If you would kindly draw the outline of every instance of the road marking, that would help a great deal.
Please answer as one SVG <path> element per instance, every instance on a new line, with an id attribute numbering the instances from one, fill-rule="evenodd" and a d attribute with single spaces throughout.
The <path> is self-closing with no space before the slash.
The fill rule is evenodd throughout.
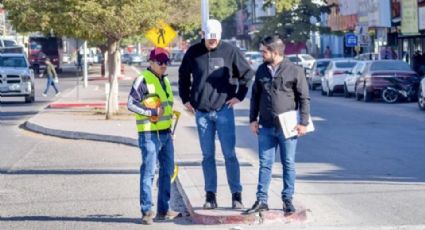
<path id="1" fill-rule="evenodd" d="M 318 116 L 312 116 L 312 120 L 315 121 L 325 121 L 327 120 L 323 118 Z"/>

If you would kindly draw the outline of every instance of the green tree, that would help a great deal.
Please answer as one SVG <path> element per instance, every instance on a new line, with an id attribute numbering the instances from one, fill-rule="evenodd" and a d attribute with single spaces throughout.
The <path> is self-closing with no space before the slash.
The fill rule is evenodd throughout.
<path id="1" fill-rule="evenodd" d="M 309 40 L 310 32 L 320 30 L 318 26 L 310 22 L 311 17 L 315 18 L 317 22 L 320 22 L 320 14 L 322 10 L 322 6 L 312 2 L 311 0 L 282 0 L 276 1 L 277 9 L 277 13 L 275 17 L 270 17 L 265 19 L 264 24 L 259 34 L 279 34 L 286 42 L 296 42 Z M 265 5 L 270 5 L 272 1 L 266 1 Z M 262 38 L 257 37 L 255 42 L 257 42 Z"/>
<path id="2" fill-rule="evenodd" d="M 109 95 L 106 117 L 106 119 L 110 119 L 114 113 L 118 111 L 118 85 L 117 76 L 119 72 L 119 54 L 118 50 L 120 41 L 124 38 L 143 33 L 154 25 L 157 20 L 165 16 L 162 9 L 167 9 L 166 1 L 136 0 L 40 0 L 36 1 L 30 0 L 4 0 L 4 6 L 8 11 L 10 19 L 18 32 L 28 32 L 37 31 L 48 34 L 52 32 L 57 36 L 64 36 L 77 38 L 85 40 L 103 42 L 105 43 L 108 51 L 108 58 L 109 80 L 111 88 Z"/>

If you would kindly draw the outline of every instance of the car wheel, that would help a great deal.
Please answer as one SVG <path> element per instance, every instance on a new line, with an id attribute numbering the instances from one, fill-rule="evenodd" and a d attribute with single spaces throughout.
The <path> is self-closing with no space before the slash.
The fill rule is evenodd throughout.
<path id="1" fill-rule="evenodd" d="M 357 89 L 355 86 L 355 97 L 357 101 L 360 101 L 362 99 L 362 95 L 359 94 Z"/>
<path id="2" fill-rule="evenodd" d="M 30 94 L 32 95 L 25 96 L 25 103 L 31 103 L 35 101 L 35 97 L 33 93 Z"/>
<path id="3" fill-rule="evenodd" d="M 311 90 L 315 90 L 316 88 L 316 86 L 313 82 L 311 85 Z"/>
<path id="4" fill-rule="evenodd" d="M 425 92 L 423 92 L 424 88 L 423 90 L 421 86 L 418 92 L 418 105 L 421 110 L 425 110 L 425 95 L 423 95 Z"/>
<path id="5" fill-rule="evenodd" d="M 368 92 L 366 88 L 366 86 L 363 91 L 363 98 L 364 102 L 370 102 L 372 99 L 372 95 L 369 93 Z"/>
<path id="6" fill-rule="evenodd" d="M 324 89 L 322 85 L 321 90 L 321 95 L 324 96 L 326 95 L 326 91 L 325 93 Z"/>
<path id="7" fill-rule="evenodd" d="M 344 86 L 344 97 L 349 98 L 351 96 L 349 92 L 348 93 L 348 89 L 345 83 Z"/>

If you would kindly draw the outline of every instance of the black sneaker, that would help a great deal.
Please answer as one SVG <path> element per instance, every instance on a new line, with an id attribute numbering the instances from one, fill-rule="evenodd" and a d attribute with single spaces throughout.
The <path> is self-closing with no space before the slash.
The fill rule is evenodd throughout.
<path id="1" fill-rule="evenodd" d="M 283 207 L 284 212 L 287 214 L 291 214 L 295 212 L 296 210 L 292 202 L 292 200 L 288 199 L 289 200 L 284 200 Z"/>
<path id="2" fill-rule="evenodd" d="M 206 201 L 204 205 L 203 206 L 204 209 L 213 209 L 217 208 L 216 196 L 215 193 L 211 192 L 207 192 L 206 195 Z"/>
<path id="3" fill-rule="evenodd" d="M 268 211 L 269 209 L 267 203 L 259 201 L 256 201 L 253 206 L 249 209 L 243 212 L 245 213 L 242 214 L 252 214 L 258 212 L 264 211 Z"/>
<path id="4" fill-rule="evenodd" d="M 241 194 L 240 192 L 237 192 L 232 194 L 232 209 L 243 209 L 244 207 L 242 203 L 242 199 Z"/>

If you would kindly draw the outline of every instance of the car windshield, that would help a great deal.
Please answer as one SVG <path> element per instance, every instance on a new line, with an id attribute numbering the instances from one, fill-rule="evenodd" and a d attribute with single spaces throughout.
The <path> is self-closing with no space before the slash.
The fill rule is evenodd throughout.
<path id="1" fill-rule="evenodd" d="M 1 57 L 0 60 L 0 67 L 9 67 L 22 68 L 26 68 L 27 66 L 27 64 L 24 57 Z"/>
<path id="2" fill-rule="evenodd" d="M 356 64 L 356 62 L 336 62 L 335 64 L 337 68 L 353 68 Z"/>
<path id="3" fill-rule="evenodd" d="M 11 47 L 16 45 L 16 42 L 9 40 L 3 40 L 5 47 Z"/>
<path id="4" fill-rule="evenodd" d="M 410 65 L 405 62 L 401 61 L 376 61 L 378 62 L 373 62 L 370 69 L 371 71 L 390 70 L 396 70 L 407 71 L 411 71 Z"/>

